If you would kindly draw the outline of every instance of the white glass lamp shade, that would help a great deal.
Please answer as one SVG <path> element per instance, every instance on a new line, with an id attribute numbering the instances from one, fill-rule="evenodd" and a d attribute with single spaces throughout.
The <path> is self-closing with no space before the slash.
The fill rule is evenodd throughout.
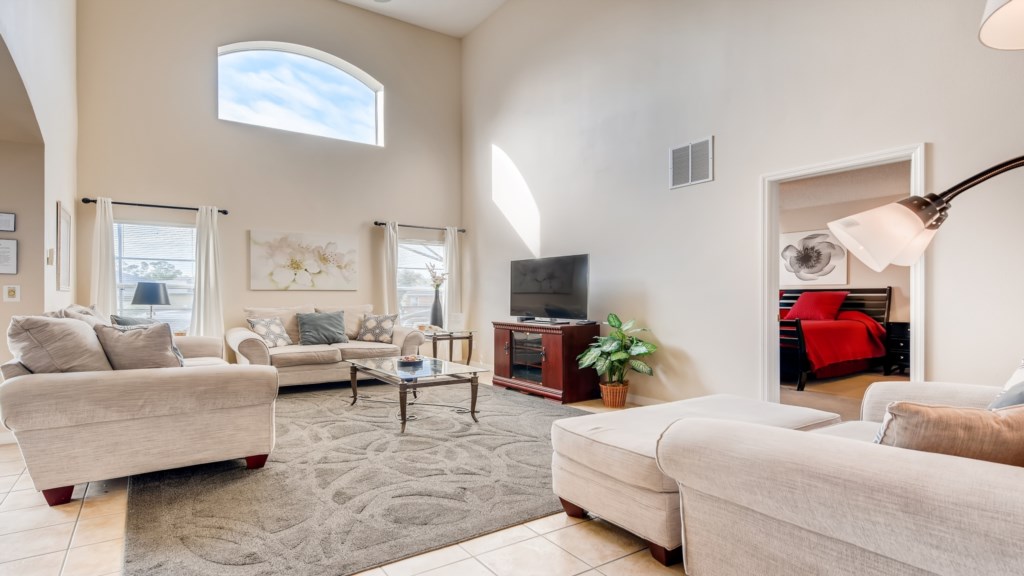
<path id="1" fill-rule="evenodd" d="M 903 251 L 892 260 L 892 264 L 902 266 L 911 266 L 915 264 L 927 248 L 937 232 L 938 228 L 925 228 L 905 247 Z"/>
<path id="2" fill-rule="evenodd" d="M 988 0 L 985 9 L 979 34 L 980 41 L 991 48 L 1007 50 L 1017 50 L 1024 49 L 1024 0 Z"/>
<path id="3" fill-rule="evenodd" d="M 915 212 L 900 203 L 892 203 L 828 223 L 828 228 L 845 247 L 873 271 L 880 272 L 898 258 L 902 261 L 911 256 L 908 250 L 913 250 L 916 254 L 914 262 L 927 246 L 930 236 L 919 249 L 910 247 L 914 240 L 925 231 L 925 224 Z"/>

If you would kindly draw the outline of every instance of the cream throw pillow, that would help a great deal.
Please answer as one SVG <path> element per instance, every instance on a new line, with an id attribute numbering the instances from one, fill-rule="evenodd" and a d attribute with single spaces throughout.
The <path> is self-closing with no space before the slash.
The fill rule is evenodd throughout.
<path id="1" fill-rule="evenodd" d="M 139 325 L 124 327 L 116 327 L 101 325 L 95 326 L 95 331 L 112 367 L 116 370 L 181 367 L 183 363 L 175 352 L 172 333 L 169 325 L 164 322 L 150 325 Z"/>
<path id="2" fill-rule="evenodd" d="M 78 372 L 88 371 L 108 371 L 112 369 L 91 325 L 77 319 L 40 316 L 13 316 L 8 331 L 8 345 L 13 355 L 29 370 L 34 373 Z"/>
<path id="3" fill-rule="evenodd" d="M 1024 466 L 1024 406 L 1015 406 L 995 410 L 927 405 L 909 402 L 893 402 L 888 407 L 876 442 L 884 445 L 969 458 L 1017 466 Z"/>
<path id="4" fill-rule="evenodd" d="M 311 305 L 304 305 L 293 307 L 263 307 L 245 308 L 244 312 L 246 319 L 255 318 L 259 318 L 276 317 L 280 318 L 292 343 L 299 342 L 300 338 L 299 328 L 296 316 L 299 313 L 311 313 L 315 312 L 315 308 Z"/>

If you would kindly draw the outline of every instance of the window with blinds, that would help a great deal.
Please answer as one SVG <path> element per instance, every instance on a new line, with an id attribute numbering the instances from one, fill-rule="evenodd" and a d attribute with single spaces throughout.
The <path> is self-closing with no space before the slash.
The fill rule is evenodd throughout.
<path id="1" fill-rule="evenodd" d="M 114 224 L 115 264 L 118 292 L 118 315 L 143 318 L 150 314 L 150 306 L 131 305 L 137 282 L 161 282 L 166 284 L 171 306 L 157 306 L 153 308 L 154 319 L 169 323 L 174 332 L 186 331 L 190 323 L 194 297 L 195 255 L 195 228 L 190 226 L 118 222 Z"/>
<path id="2" fill-rule="evenodd" d="M 429 262 L 439 274 L 446 272 L 443 242 L 411 239 L 399 239 L 397 275 L 399 309 L 399 323 L 403 326 L 415 326 L 419 324 L 429 324 L 434 295 L 434 288 L 426 266 Z M 444 306 L 444 291 L 442 286 L 441 294 L 442 306 Z"/>

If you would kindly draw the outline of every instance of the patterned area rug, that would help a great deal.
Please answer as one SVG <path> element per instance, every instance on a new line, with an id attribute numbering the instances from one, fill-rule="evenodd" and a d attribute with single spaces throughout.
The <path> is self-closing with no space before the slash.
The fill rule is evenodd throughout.
<path id="1" fill-rule="evenodd" d="M 480 385 L 477 425 L 470 419 L 468 384 L 422 389 L 405 434 L 399 434 L 397 388 L 383 384 L 360 387 L 360 402 L 351 407 L 348 386 L 282 391 L 277 403 L 277 445 L 264 470 L 247 471 L 243 459 L 136 476 L 130 479 L 125 564 L 125 575 L 267 575 L 336 576 L 354 573 L 557 512 L 561 508 L 550 487 L 550 424 L 557 419 L 586 413 L 550 401 L 484 385 Z"/>

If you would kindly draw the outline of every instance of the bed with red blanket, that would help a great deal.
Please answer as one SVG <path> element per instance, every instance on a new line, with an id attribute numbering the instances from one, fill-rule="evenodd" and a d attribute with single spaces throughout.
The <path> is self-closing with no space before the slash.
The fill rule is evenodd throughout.
<path id="1" fill-rule="evenodd" d="M 783 377 L 797 380 L 797 390 L 803 390 L 809 377 L 824 378 L 846 375 L 868 370 L 883 360 L 886 354 L 885 339 L 891 300 L 891 287 L 879 288 L 834 289 L 822 290 L 800 289 L 780 290 L 780 359 Z M 803 293 L 810 293 L 801 300 Z"/>

